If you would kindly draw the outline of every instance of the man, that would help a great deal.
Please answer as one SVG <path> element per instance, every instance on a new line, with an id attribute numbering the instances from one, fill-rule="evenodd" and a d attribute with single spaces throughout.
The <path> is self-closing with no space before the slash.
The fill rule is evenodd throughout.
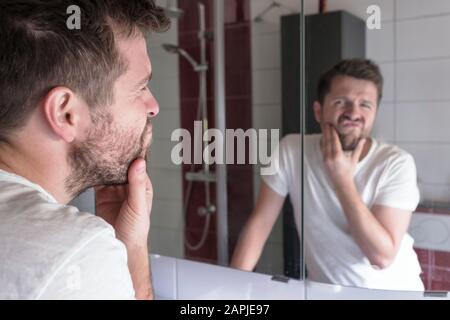
<path id="1" fill-rule="evenodd" d="M 279 171 L 272 176 L 262 176 L 262 185 L 255 209 L 243 231 L 232 258 L 232 265 L 243 270 L 252 270 L 258 261 L 265 242 L 278 216 L 286 195 L 290 194 L 298 230 L 300 230 L 300 199 L 304 200 L 304 243 L 306 266 L 309 279 L 336 284 L 371 288 L 409 290 L 424 290 L 419 275 L 421 271 L 417 257 L 413 249 L 413 240 L 407 233 L 412 213 L 418 204 L 419 198 L 414 160 L 408 153 L 394 146 L 379 142 L 370 137 L 378 107 L 382 96 L 382 76 L 377 65 L 368 60 L 353 59 L 340 62 L 322 76 L 318 86 L 318 100 L 314 104 L 314 114 L 323 134 L 304 136 L 304 192 L 301 198 L 300 163 L 300 135 L 288 135 L 280 142 L 278 163 Z"/>
<path id="2" fill-rule="evenodd" d="M 152 186 L 146 171 L 145 159 L 152 135 L 151 119 L 159 113 L 159 106 L 147 87 L 153 71 L 147 52 L 144 33 L 151 31 L 162 31 L 169 26 L 169 21 L 152 0 L 48 0 L 2 0 L 0 4 L 0 283 L 0 299 L 151 299 L 153 295 L 148 257 L 148 236 L 152 198 Z M 97 216 L 81 212 L 66 204 L 89 187 L 96 187 L 96 202 Z M 80 9 L 81 29 L 71 29 L 67 27 L 68 7 L 76 4 Z"/>

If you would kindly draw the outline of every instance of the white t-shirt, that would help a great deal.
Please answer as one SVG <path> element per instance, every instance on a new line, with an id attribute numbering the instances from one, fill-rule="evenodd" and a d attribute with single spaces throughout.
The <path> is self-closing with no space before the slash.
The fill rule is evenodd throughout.
<path id="1" fill-rule="evenodd" d="M 320 144 L 321 135 L 305 135 L 304 140 L 305 145 L 304 152 L 304 242 L 305 256 L 308 278 L 315 281 L 344 285 L 380 289 L 423 291 L 424 287 L 420 277 L 421 270 L 416 253 L 413 248 L 413 239 L 409 234 L 405 234 L 394 262 L 385 269 L 377 269 L 372 266 L 351 235 L 346 217 L 325 169 Z M 363 201 L 369 209 L 375 205 L 379 205 L 411 211 L 415 210 L 420 197 L 417 185 L 416 168 L 412 156 L 397 147 L 372 140 L 372 145 L 366 157 L 358 163 L 354 177 L 355 183 Z M 277 174 L 261 176 L 268 186 L 283 197 L 289 194 L 293 205 L 296 224 L 300 234 L 301 190 L 300 149 L 301 139 L 299 134 L 284 136 L 279 145 L 279 157 L 274 157 L 274 161 L 279 161 Z"/>
<path id="2" fill-rule="evenodd" d="M 79 212 L 77 208 L 60 204 L 49 194 L 39 186 L 19 176 L 0 170 L 0 299 L 134 299 L 134 291 L 127 263 L 127 253 L 124 245 L 116 239 L 113 228 L 102 219 L 91 214 Z"/>

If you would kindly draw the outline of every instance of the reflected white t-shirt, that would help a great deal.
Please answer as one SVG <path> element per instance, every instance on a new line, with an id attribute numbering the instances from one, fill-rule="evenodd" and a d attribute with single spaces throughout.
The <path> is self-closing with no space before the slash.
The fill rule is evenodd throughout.
<path id="1" fill-rule="evenodd" d="M 409 234 L 405 234 L 394 262 L 386 268 L 378 269 L 372 266 L 367 258 L 352 237 L 346 217 L 325 169 L 320 144 L 321 135 L 305 135 L 304 140 L 304 189 L 304 228 L 305 256 L 308 278 L 315 281 L 351 286 L 355 286 L 378 289 L 407 290 L 421 291 L 425 289 L 420 278 L 421 268 L 416 254 L 413 248 L 413 239 Z M 355 184 L 364 203 L 370 208 L 375 205 L 379 205 L 413 211 L 417 208 L 420 196 L 417 185 L 416 168 L 412 156 L 398 147 L 382 143 L 372 139 L 372 145 L 366 157 L 358 163 L 354 176 Z M 278 157 L 274 157 L 273 161 L 278 161 L 278 171 L 273 175 L 261 176 L 269 187 L 282 196 L 290 195 L 298 231 L 300 231 L 300 198 L 301 189 L 300 150 L 301 138 L 297 133 L 283 138 L 278 147 Z"/>
<path id="2" fill-rule="evenodd" d="M 0 299 L 134 299 L 134 291 L 127 263 L 127 253 L 124 245 L 116 239 L 113 228 L 102 219 L 91 214 L 79 212 L 77 208 L 60 204 L 42 188 L 22 177 L 0 170 Z"/>

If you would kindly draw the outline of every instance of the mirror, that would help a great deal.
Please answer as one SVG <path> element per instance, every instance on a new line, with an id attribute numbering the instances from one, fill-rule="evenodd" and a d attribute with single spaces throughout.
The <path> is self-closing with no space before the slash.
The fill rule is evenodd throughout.
<path id="1" fill-rule="evenodd" d="M 217 128 L 217 102 L 215 94 L 214 76 L 218 69 L 214 54 L 213 15 L 213 0 L 190 0 L 166 1 L 162 0 L 158 3 L 166 8 L 166 12 L 172 19 L 172 26 L 168 33 L 149 35 L 148 46 L 153 69 L 153 78 L 150 86 L 160 105 L 160 113 L 154 121 L 153 140 L 149 158 L 148 171 L 153 184 L 154 194 L 150 236 L 150 252 L 158 254 L 226 266 L 230 266 L 238 241 L 253 210 L 259 193 L 262 169 L 267 166 L 269 157 L 283 135 L 293 130 L 299 133 L 299 127 L 283 127 L 289 123 L 282 117 L 281 42 L 281 22 L 284 15 L 299 14 L 301 0 L 249 0 L 225 1 L 225 53 L 225 130 L 210 133 L 213 138 L 202 144 L 202 135 L 209 129 Z M 300 278 L 299 242 L 288 201 L 282 214 L 275 213 L 274 218 L 265 232 L 267 239 L 261 242 L 261 251 L 257 258 L 247 266 L 237 264 L 233 266 L 267 274 Z M 220 139 L 227 145 L 223 153 L 226 172 L 226 192 L 217 195 L 218 184 L 222 182 L 217 174 L 217 163 L 206 164 L 202 155 L 207 145 L 216 144 L 217 148 L 211 153 L 216 159 L 220 158 Z M 87 193 L 74 201 L 77 206 L 93 211 L 93 194 Z M 294 230 L 294 241 L 285 238 L 286 230 Z M 217 205 L 218 196 L 225 204 L 225 208 Z M 293 67 L 300 73 L 300 59 Z M 300 100 L 296 104 L 299 111 Z"/>
<path id="2" fill-rule="evenodd" d="M 414 0 L 355 1 L 331 0 L 323 13 L 317 13 L 315 0 L 305 0 L 306 30 L 306 134 L 304 138 L 304 218 L 305 260 L 308 279 L 329 283 L 370 288 L 420 291 L 425 290 L 450 290 L 450 251 L 449 232 L 450 166 L 448 116 L 450 79 L 448 75 L 450 48 L 441 36 L 450 26 L 450 7 L 446 1 L 424 1 Z M 323 79 L 323 98 L 315 91 L 321 75 L 341 60 L 352 58 L 368 58 L 378 65 L 384 80 L 382 102 L 377 106 L 376 68 L 362 62 L 338 66 L 335 73 L 339 75 L 328 82 Z M 360 151 L 348 141 L 360 136 L 366 130 L 370 141 Z M 345 146 L 354 151 L 342 152 Z M 320 127 L 315 120 L 318 116 L 321 122 Z M 356 160 L 344 154 L 356 155 Z"/>
<path id="3" fill-rule="evenodd" d="M 304 209 L 303 217 L 294 214 L 293 201 L 287 201 L 270 230 L 253 271 L 300 278 L 305 267 L 307 279 L 342 285 L 405 290 L 449 290 L 450 282 L 449 157 L 448 146 L 449 142 L 446 118 L 450 80 L 446 75 L 449 66 L 450 48 L 439 36 L 450 24 L 450 8 L 445 1 L 430 1 L 426 6 L 419 0 L 330 1 L 304 0 L 305 21 L 304 48 L 300 46 L 301 0 L 225 1 L 225 63 L 226 129 L 279 129 L 280 139 L 287 134 L 300 132 L 300 119 L 304 119 L 305 134 L 297 138 L 303 142 L 304 180 L 298 179 L 305 189 L 296 198 L 297 211 Z M 150 56 L 155 71 L 151 87 L 162 108 L 154 124 L 154 138 L 148 168 L 155 190 L 150 240 L 151 253 L 229 266 L 241 235 L 257 202 L 261 180 L 261 163 L 249 164 L 248 144 L 245 164 L 227 164 L 227 192 L 220 195 L 227 205 L 225 219 L 217 221 L 216 166 L 212 163 L 206 171 L 204 164 L 177 164 L 172 161 L 172 153 L 180 139 L 171 140 L 174 131 L 184 127 L 195 137 L 195 129 L 206 129 L 205 113 L 208 119 L 207 128 L 216 127 L 214 40 L 211 36 L 213 18 L 211 1 L 160 1 L 172 18 L 172 27 L 167 33 L 150 36 L 148 41 Z M 416 169 L 416 183 L 420 198 L 415 198 L 413 182 L 405 194 L 396 193 L 395 199 L 387 201 L 397 214 L 404 230 L 394 243 L 407 249 L 390 250 L 391 259 L 368 259 L 361 247 L 367 238 L 359 236 L 358 243 L 350 232 L 346 213 L 341 211 L 338 217 L 329 216 L 328 221 L 339 227 L 348 247 L 339 245 L 339 235 L 325 231 L 319 220 L 311 219 L 314 198 L 308 190 L 308 174 L 316 172 L 305 165 L 311 152 L 307 144 L 310 135 L 321 132 L 314 111 L 317 84 L 322 74 L 341 60 L 354 57 L 371 59 L 379 68 L 384 79 L 382 100 L 376 110 L 371 135 L 374 146 L 389 145 L 406 157 L 409 164 Z M 403 256 L 402 276 L 411 275 L 405 282 L 386 284 L 386 278 L 377 275 L 389 271 L 400 251 Z M 376 271 L 370 281 L 352 273 L 352 256 L 344 256 L 349 247 L 359 255 L 359 261 Z M 200 15 L 199 2 L 204 4 L 206 32 L 200 34 L 205 47 L 204 61 L 202 55 L 202 41 L 199 37 Z M 378 192 L 365 192 L 366 208 L 372 215 Z M 88 192 L 75 202 L 82 206 L 93 202 Z M 322 272 L 315 264 L 328 263 L 333 272 Z M 377 223 L 377 230 L 392 235 L 382 223 Z M 340 274 L 336 266 L 338 262 L 349 272 Z M 322 228 L 323 237 L 315 242 L 315 233 Z M 298 234 L 304 237 L 305 248 L 303 254 Z M 301 94 L 301 77 L 305 77 L 303 101 Z M 334 186 L 326 197 L 337 198 Z M 372 244 L 384 243 L 377 233 Z M 368 187 L 362 178 L 358 188 Z M 392 204 L 397 201 L 407 201 L 408 205 Z M 368 149 L 368 160 L 372 154 L 372 144 Z M 304 73 L 299 72 L 304 57 Z M 301 262 L 302 253 L 305 257 L 306 267 Z M 207 63 L 208 68 L 202 77 L 203 68 Z M 396 168 L 390 178 L 400 171 Z"/>

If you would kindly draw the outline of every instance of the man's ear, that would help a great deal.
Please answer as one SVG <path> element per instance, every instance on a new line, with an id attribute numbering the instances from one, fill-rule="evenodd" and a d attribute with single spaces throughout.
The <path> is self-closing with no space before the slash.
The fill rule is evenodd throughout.
<path id="1" fill-rule="evenodd" d="M 81 115 L 81 108 L 80 104 L 81 102 L 74 93 L 73 91 L 65 87 L 55 87 L 44 98 L 41 105 L 43 109 L 45 118 L 50 130 L 57 136 L 70 144 L 75 138 L 80 127 Z"/>
<path id="2" fill-rule="evenodd" d="M 320 124 L 321 123 L 322 107 L 320 103 L 318 101 L 314 101 L 313 107 L 315 120 Z"/>

